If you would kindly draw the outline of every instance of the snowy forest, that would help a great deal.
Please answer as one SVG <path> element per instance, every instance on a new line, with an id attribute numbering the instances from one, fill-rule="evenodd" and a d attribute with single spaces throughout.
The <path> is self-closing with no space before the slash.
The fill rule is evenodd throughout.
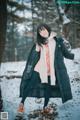
<path id="1" fill-rule="evenodd" d="M 75 4 L 70 5 L 66 4 L 58 5 L 57 0 L 9 0 L 7 1 L 3 0 L 1 4 L 0 23 L 0 45 L 0 55 L 3 54 L 2 62 L 3 61 L 15 61 L 26 60 L 32 44 L 33 44 L 34 41 L 36 41 L 36 31 L 37 25 L 38 25 L 43 22 L 44 23 L 46 23 L 51 26 L 52 30 L 57 32 L 60 35 L 62 35 L 61 31 L 64 32 L 65 36 L 70 42 L 73 48 L 78 47 L 80 47 L 79 38 L 80 40 L 80 17 L 79 12 L 80 14 L 80 8 L 79 4 L 75 5 Z M 65 23 L 63 26 L 63 24 L 65 20 L 62 22 L 62 18 L 63 19 L 67 19 L 62 17 L 64 17 L 63 14 L 65 14 L 70 20 L 70 22 L 66 25 Z M 64 10 L 64 13 L 60 13 L 60 11 L 63 12 Z M 60 7 L 62 7 L 63 11 L 62 11 Z M 26 50 L 26 55 L 25 53 Z"/>
<path id="2" fill-rule="evenodd" d="M 51 27 L 52 31 L 56 32 L 58 37 L 63 37 L 67 42 L 71 51 L 76 54 L 78 62 L 73 62 L 70 60 L 64 59 L 70 79 L 72 90 L 73 96 L 73 100 L 66 103 L 66 104 L 62 105 L 61 100 L 62 99 L 55 99 L 54 101 L 57 105 L 58 116 L 54 118 L 46 119 L 39 118 L 40 116 L 30 119 L 31 120 L 79 120 L 80 118 L 80 1 L 78 0 L 73 0 L 73 3 L 73 4 L 69 3 L 67 4 L 59 2 L 64 0 L 0 0 L 0 111 L 5 111 L 9 113 L 8 118 L 9 116 L 9 120 L 14 120 L 15 117 L 17 113 L 17 108 L 20 101 L 19 94 L 19 88 L 22 74 L 30 51 L 37 38 L 37 26 L 41 23 L 45 23 L 49 25 Z M 25 103 L 25 107 L 26 111 L 25 112 L 25 116 L 26 120 L 28 120 L 28 113 L 29 115 L 32 110 L 34 113 L 34 110 L 41 109 L 43 104 L 43 97 L 39 103 L 36 102 L 36 98 L 28 98 L 28 99 Z M 51 99 L 50 103 L 53 103 L 53 99 Z M 72 0 L 67 0 L 67 2 L 71 2 Z M 74 3 L 74 1 L 78 1 L 75 4 Z"/>

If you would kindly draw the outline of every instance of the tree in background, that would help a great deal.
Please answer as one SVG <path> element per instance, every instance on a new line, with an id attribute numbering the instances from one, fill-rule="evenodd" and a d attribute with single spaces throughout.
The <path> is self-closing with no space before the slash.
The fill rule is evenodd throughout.
<path id="1" fill-rule="evenodd" d="M 7 18 L 7 0 L 0 0 L 0 66 L 1 64 L 2 59 L 5 46 L 6 38 L 6 32 Z M 3 106 L 3 102 L 1 92 L 1 86 L 0 89 L 0 113 L 2 110 Z"/>
<path id="2" fill-rule="evenodd" d="M 59 36 L 63 34 L 67 40 L 69 40 L 72 46 L 72 47 L 76 47 L 80 46 L 79 39 L 80 41 L 80 15 L 79 17 L 80 9 L 80 5 L 74 5 L 58 4 L 57 1 L 59 0 L 7 0 L 7 19 L 8 17 L 7 24 L 7 34 L 5 47 L 5 51 L 3 57 L 3 61 L 17 61 L 26 60 L 30 51 L 31 47 L 36 40 L 36 30 L 38 25 L 43 22 L 48 24 L 52 29 L 53 31 L 57 32 Z M 67 25 L 66 23 L 67 20 Z M 4 48 L 3 46 L 2 49 Z M 25 53 L 26 50 L 26 55 Z"/>
<path id="3" fill-rule="evenodd" d="M 2 57 L 4 50 L 6 39 L 6 32 L 7 18 L 7 0 L 0 0 L 0 62 L 1 64 Z"/>
<path id="4" fill-rule="evenodd" d="M 5 51 L 3 61 L 13 61 L 26 60 L 32 44 L 33 44 L 32 41 L 32 21 L 31 4 L 30 6 L 31 2 L 30 1 L 22 0 L 8 0 L 7 5 L 7 19 L 8 17 L 7 24 L 7 35 L 6 40 Z M 26 50 L 26 55 L 25 53 Z"/>

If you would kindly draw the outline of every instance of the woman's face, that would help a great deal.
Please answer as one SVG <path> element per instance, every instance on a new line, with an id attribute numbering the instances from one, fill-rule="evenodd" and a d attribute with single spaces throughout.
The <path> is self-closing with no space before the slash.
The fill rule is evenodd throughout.
<path id="1" fill-rule="evenodd" d="M 47 38 L 48 38 L 49 34 L 48 30 L 44 27 L 42 27 L 39 31 L 39 33 L 42 37 Z"/>

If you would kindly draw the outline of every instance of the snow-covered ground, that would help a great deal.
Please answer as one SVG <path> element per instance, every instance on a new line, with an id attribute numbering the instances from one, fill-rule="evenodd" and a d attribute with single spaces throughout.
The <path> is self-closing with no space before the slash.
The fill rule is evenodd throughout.
<path id="1" fill-rule="evenodd" d="M 1 66 L 0 72 L 0 76 L 2 76 L 0 83 L 1 85 L 3 101 L 4 109 L 6 111 L 9 113 L 9 120 L 14 120 L 15 114 L 16 116 L 18 106 L 20 102 L 21 98 L 19 98 L 19 88 L 21 79 L 18 77 L 21 77 L 26 63 L 27 62 L 23 61 L 21 62 L 12 62 L 2 63 Z M 79 63 L 77 64 L 73 62 L 74 61 L 68 59 L 64 59 L 70 79 L 73 96 L 73 99 L 69 101 L 65 102 L 67 103 L 62 104 L 62 102 L 60 98 L 51 98 L 49 103 L 56 103 L 57 105 L 57 109 L 59 114 L 56 118 L 55 120 L 80 120 L 80 52 L 80 48 L 78 48 L 71 51 L 75 54 L 76 54 L 77 58 L 77 61 L 79 61 Z M 42 97 L 42 102 L 39 104 L 35 102 L 36 98 L 27 98 L 25 102 L 25 113 L 28 114 L 33 110 L 35 109 L 42 108 L 43 106 L 44 100 Z M 16 76 L 15 78 L 10 76 Z M 9 77 L 11 79 L 8 79 Z M 27 118 L 25 119 L 27 120 Z M 8 78 L 7 77 L 8 75 Z"/>

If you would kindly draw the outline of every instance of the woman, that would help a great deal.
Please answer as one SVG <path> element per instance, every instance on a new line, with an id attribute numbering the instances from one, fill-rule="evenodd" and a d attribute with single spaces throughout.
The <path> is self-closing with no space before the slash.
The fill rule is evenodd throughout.
<path id="1" fill-rule="evenodd" d="M 65 46 L 64 44 L 64 40 L 62 38 L 58 38 L 56 37 L 56 33 L 52 32 L 49 26 L 45 24 L 42 24 L 38 26 L 37 31 L 37 40 L 35 44 L 33 46 L 29 56 L 28 59 L 22 78 L 20 88 L 20 97 L 22 97 L 22 99 L 18 109 L 18 112 L 24 112 L 24 102 L 27 96 L 28 97 L 35 97 L 39 98 L 44 97 L 45 99 L 43 108 L 45 111 L 47 107 L 46 107 L 49 101 L 49 98 L 53 97 L 58 97 L 62 98 L 62 101 L 63 103 L 67 101 L 68 100 L 72 99 L 71 86 L 70 88 L 69 76 L 68 76 L 66 68 L 64 62 L 64 58 L 62 57 L 73 60 L 74 58 L 74 54 L 68 51 Z"/>

